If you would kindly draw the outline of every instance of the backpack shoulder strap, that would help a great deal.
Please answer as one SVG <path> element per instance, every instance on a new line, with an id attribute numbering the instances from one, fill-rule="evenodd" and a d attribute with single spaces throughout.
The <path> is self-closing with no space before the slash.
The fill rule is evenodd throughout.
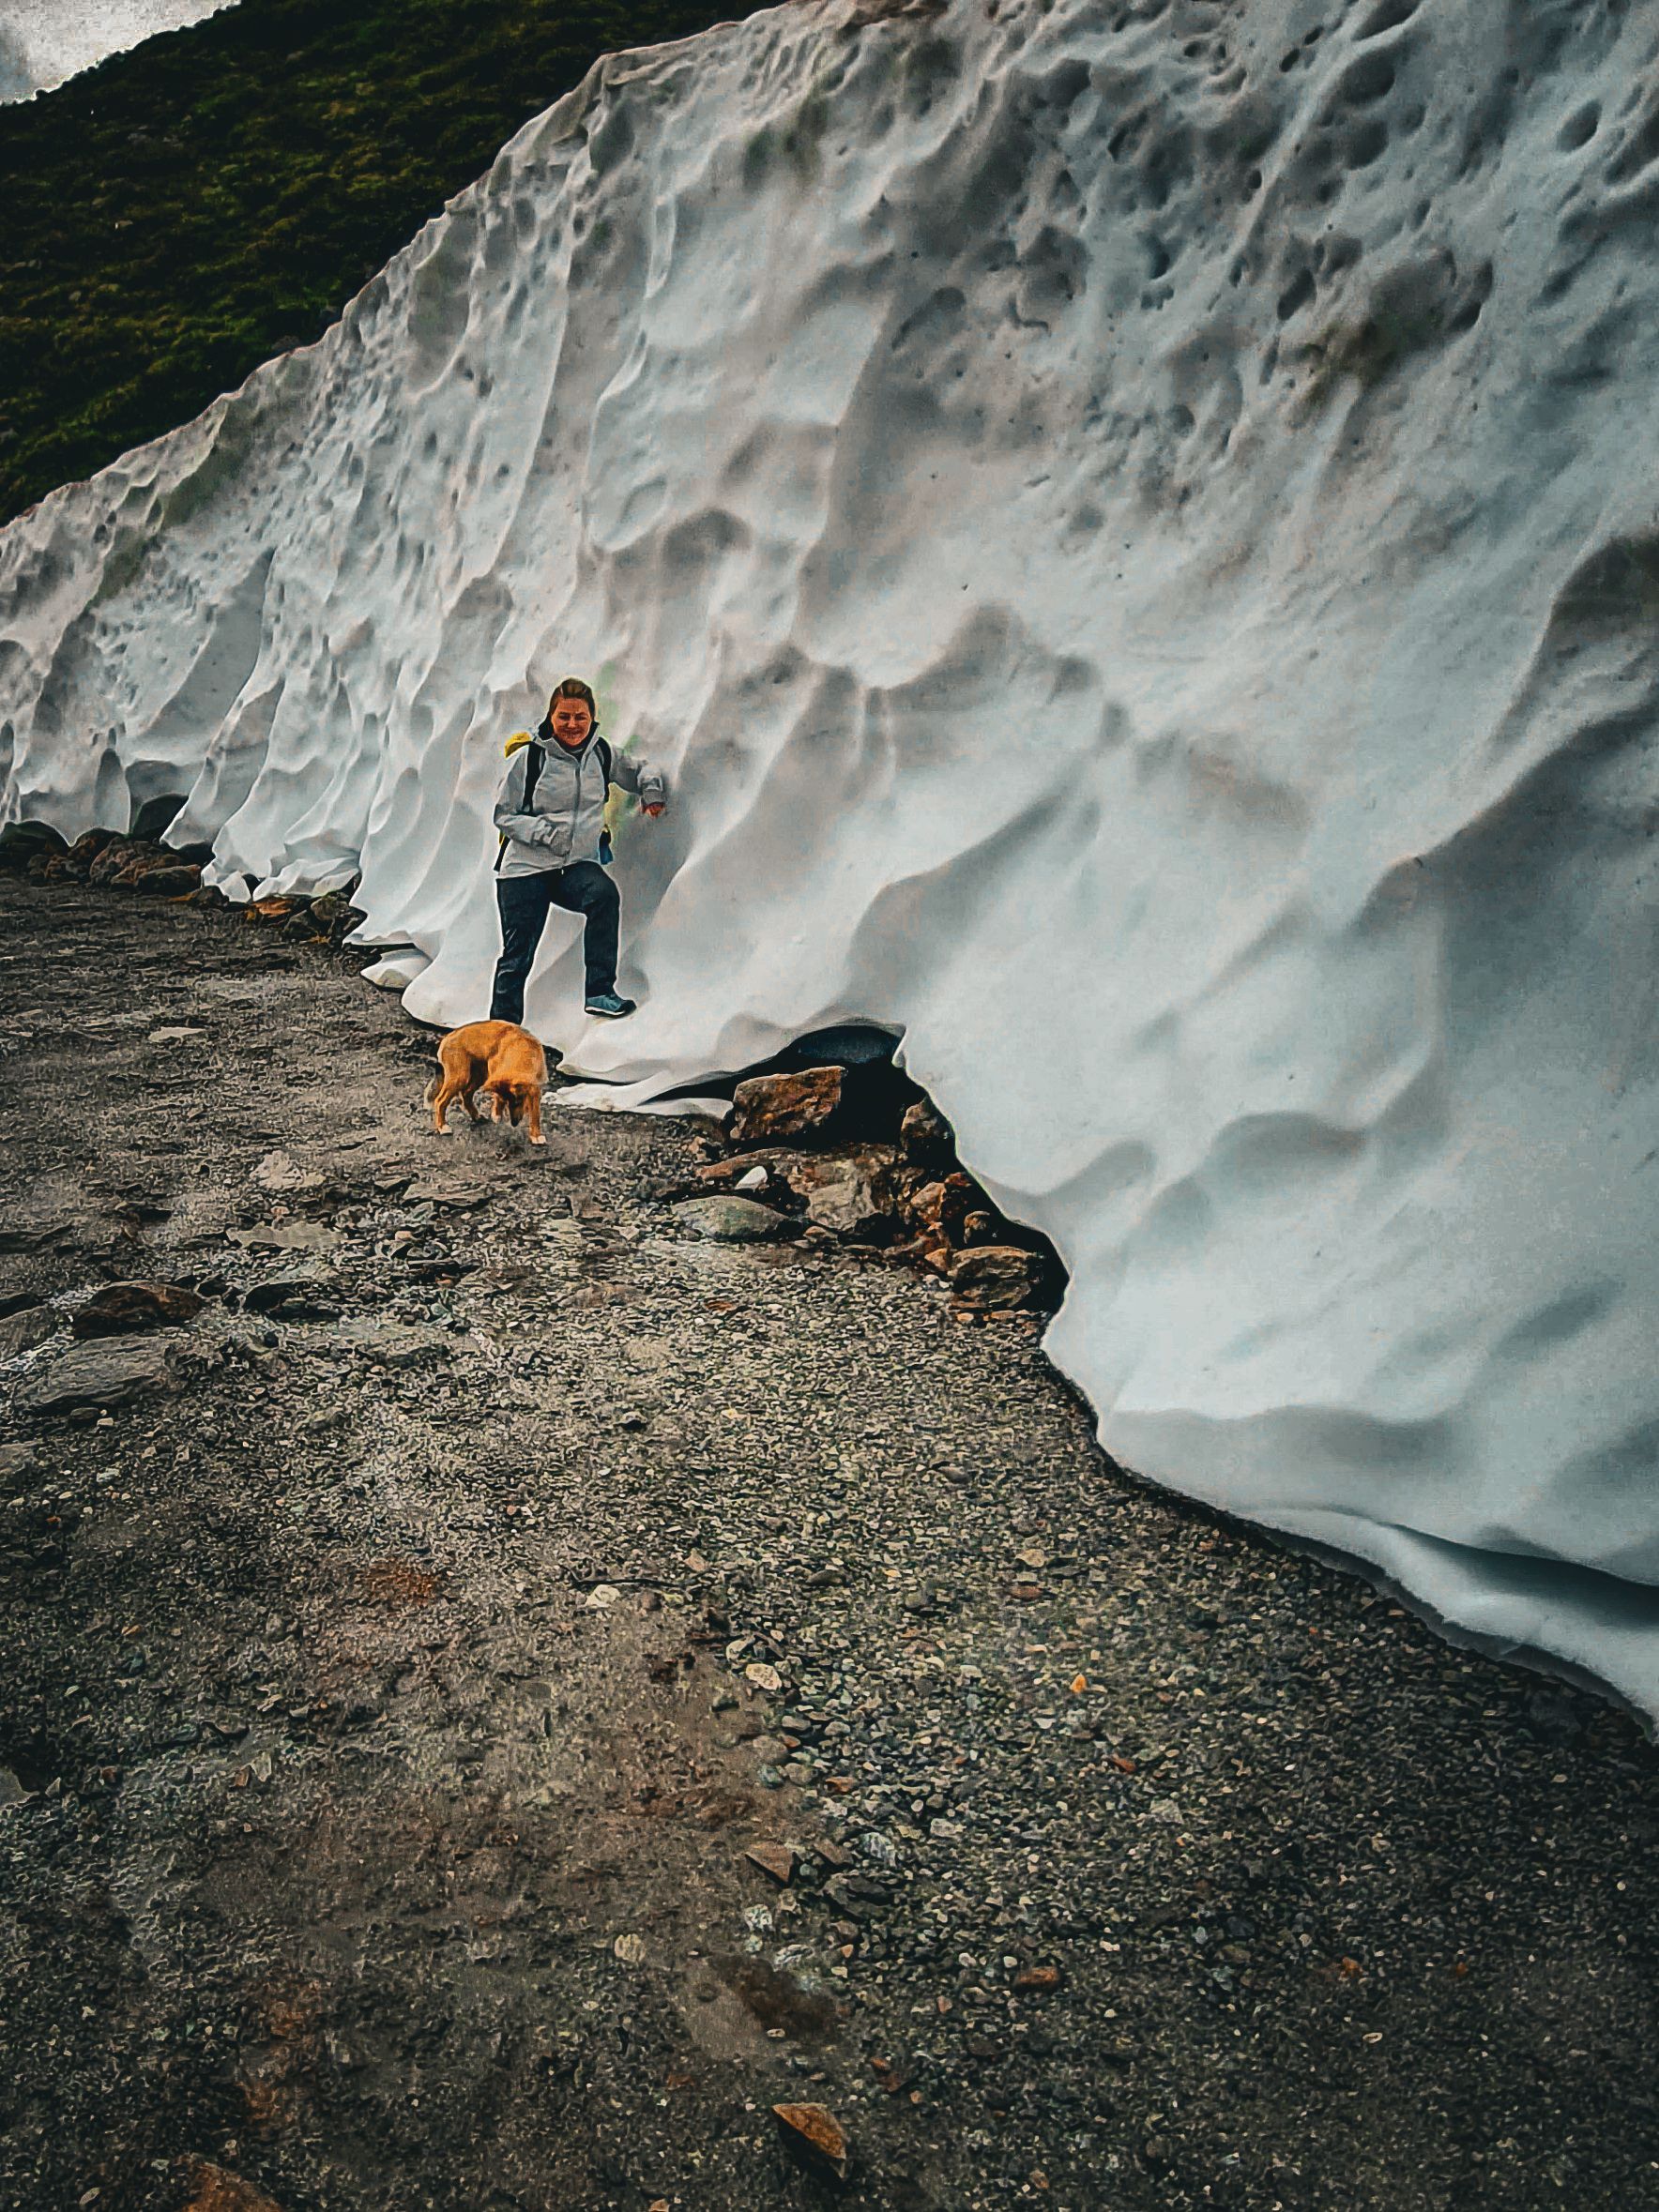
<path id="1" fill-rule="evenodd" d="M 596 746 L 606 786 L 611 783 L 614 760 L 614 751 L 608 741 L 601 736 L 596 740 Z"/>
<path id="2" fill-rule="evenodd" d="M 529 811 L 543 756 L 541 749 L 527 732 L 518 732 L 508 740 L 504 750 L 508 759 L 524 748 L 528 748 L 528 756 L 525 763 L 525 780 L 521 811 Z M 495 871 L 499 872 L 509 839 L 504 832 L 499 835 Z"/>

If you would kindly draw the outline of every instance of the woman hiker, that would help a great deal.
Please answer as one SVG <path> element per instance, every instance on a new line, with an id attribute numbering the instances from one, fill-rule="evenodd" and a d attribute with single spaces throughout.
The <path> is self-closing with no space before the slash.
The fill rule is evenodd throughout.
<path id="1" fill-rule="evenodd" d="M 632 1013 L 635 1003 L 616 992 L 620 896 L 599 855 L 609 856 L 603 816 L 610 782 L 638 795 L 647 815 L 661 816 L 666 796 L 663 776 L 647 764 L 618 755 L 599 734 L 596 699 L 587 683 L 568 677 L 554 689 L 546 716 L 533 735 L 510 749 L 510 762 L 493 814 L 501 841 L 495 870 L 504 947 L 495 973 L 490 1019 L 523 1023 L 525 988 L 551 904 L 585 916 L 586 1010 L 591 1016 L 616 1020 Z"/>

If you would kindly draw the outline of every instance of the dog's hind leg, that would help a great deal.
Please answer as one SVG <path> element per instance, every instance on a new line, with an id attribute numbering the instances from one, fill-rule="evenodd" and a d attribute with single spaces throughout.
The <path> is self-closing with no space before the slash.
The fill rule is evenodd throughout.
<path id="1" fill-rule="evenodd" d="M 525 1094 L 529 1144 L 540 1146 L 544 1143 L 540 1123 L 541 1087 L 538 1082 L 529 1085 Z"/>

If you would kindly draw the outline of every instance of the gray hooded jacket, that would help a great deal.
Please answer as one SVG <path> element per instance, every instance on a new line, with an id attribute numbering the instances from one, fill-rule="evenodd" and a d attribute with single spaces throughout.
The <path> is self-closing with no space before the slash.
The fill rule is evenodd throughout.
<path id="1" fill-rule="evenodd" d="M 578 860 L 596 858 L 602 828 L 607 784 L 596 734 L 590 735 L 580 749 L 571 751 L 553 737 L 535 737 L 512 754 L 494 811 L 494 826 L 509 840 L 499 858 L 498 874 L 504 877 L 560 870 Z M 665 804 L 665 783 L 662 773 L 647 763 L 612 750 L 609 780 L 648 805 Z M 525 811 L 524 795 L 532 747 L 542 756 L 528 811 Z"/>

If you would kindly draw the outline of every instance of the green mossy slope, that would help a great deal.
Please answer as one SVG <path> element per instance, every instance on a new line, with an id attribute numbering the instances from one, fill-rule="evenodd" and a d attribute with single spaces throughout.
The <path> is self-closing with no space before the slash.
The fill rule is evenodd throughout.
<path id="1" fill-rule="evenodd" d="M 601 53 L 683 38 L 750 9 L 677 0 L 244 0 L 201 25 L 155 39 L 43 97 L 0 110 L 0 521 L 186 420 L 274 354 L 317 338 L 369 277 L 460 189 L 478 177 L 522 123 L 574 85 Z"/>

